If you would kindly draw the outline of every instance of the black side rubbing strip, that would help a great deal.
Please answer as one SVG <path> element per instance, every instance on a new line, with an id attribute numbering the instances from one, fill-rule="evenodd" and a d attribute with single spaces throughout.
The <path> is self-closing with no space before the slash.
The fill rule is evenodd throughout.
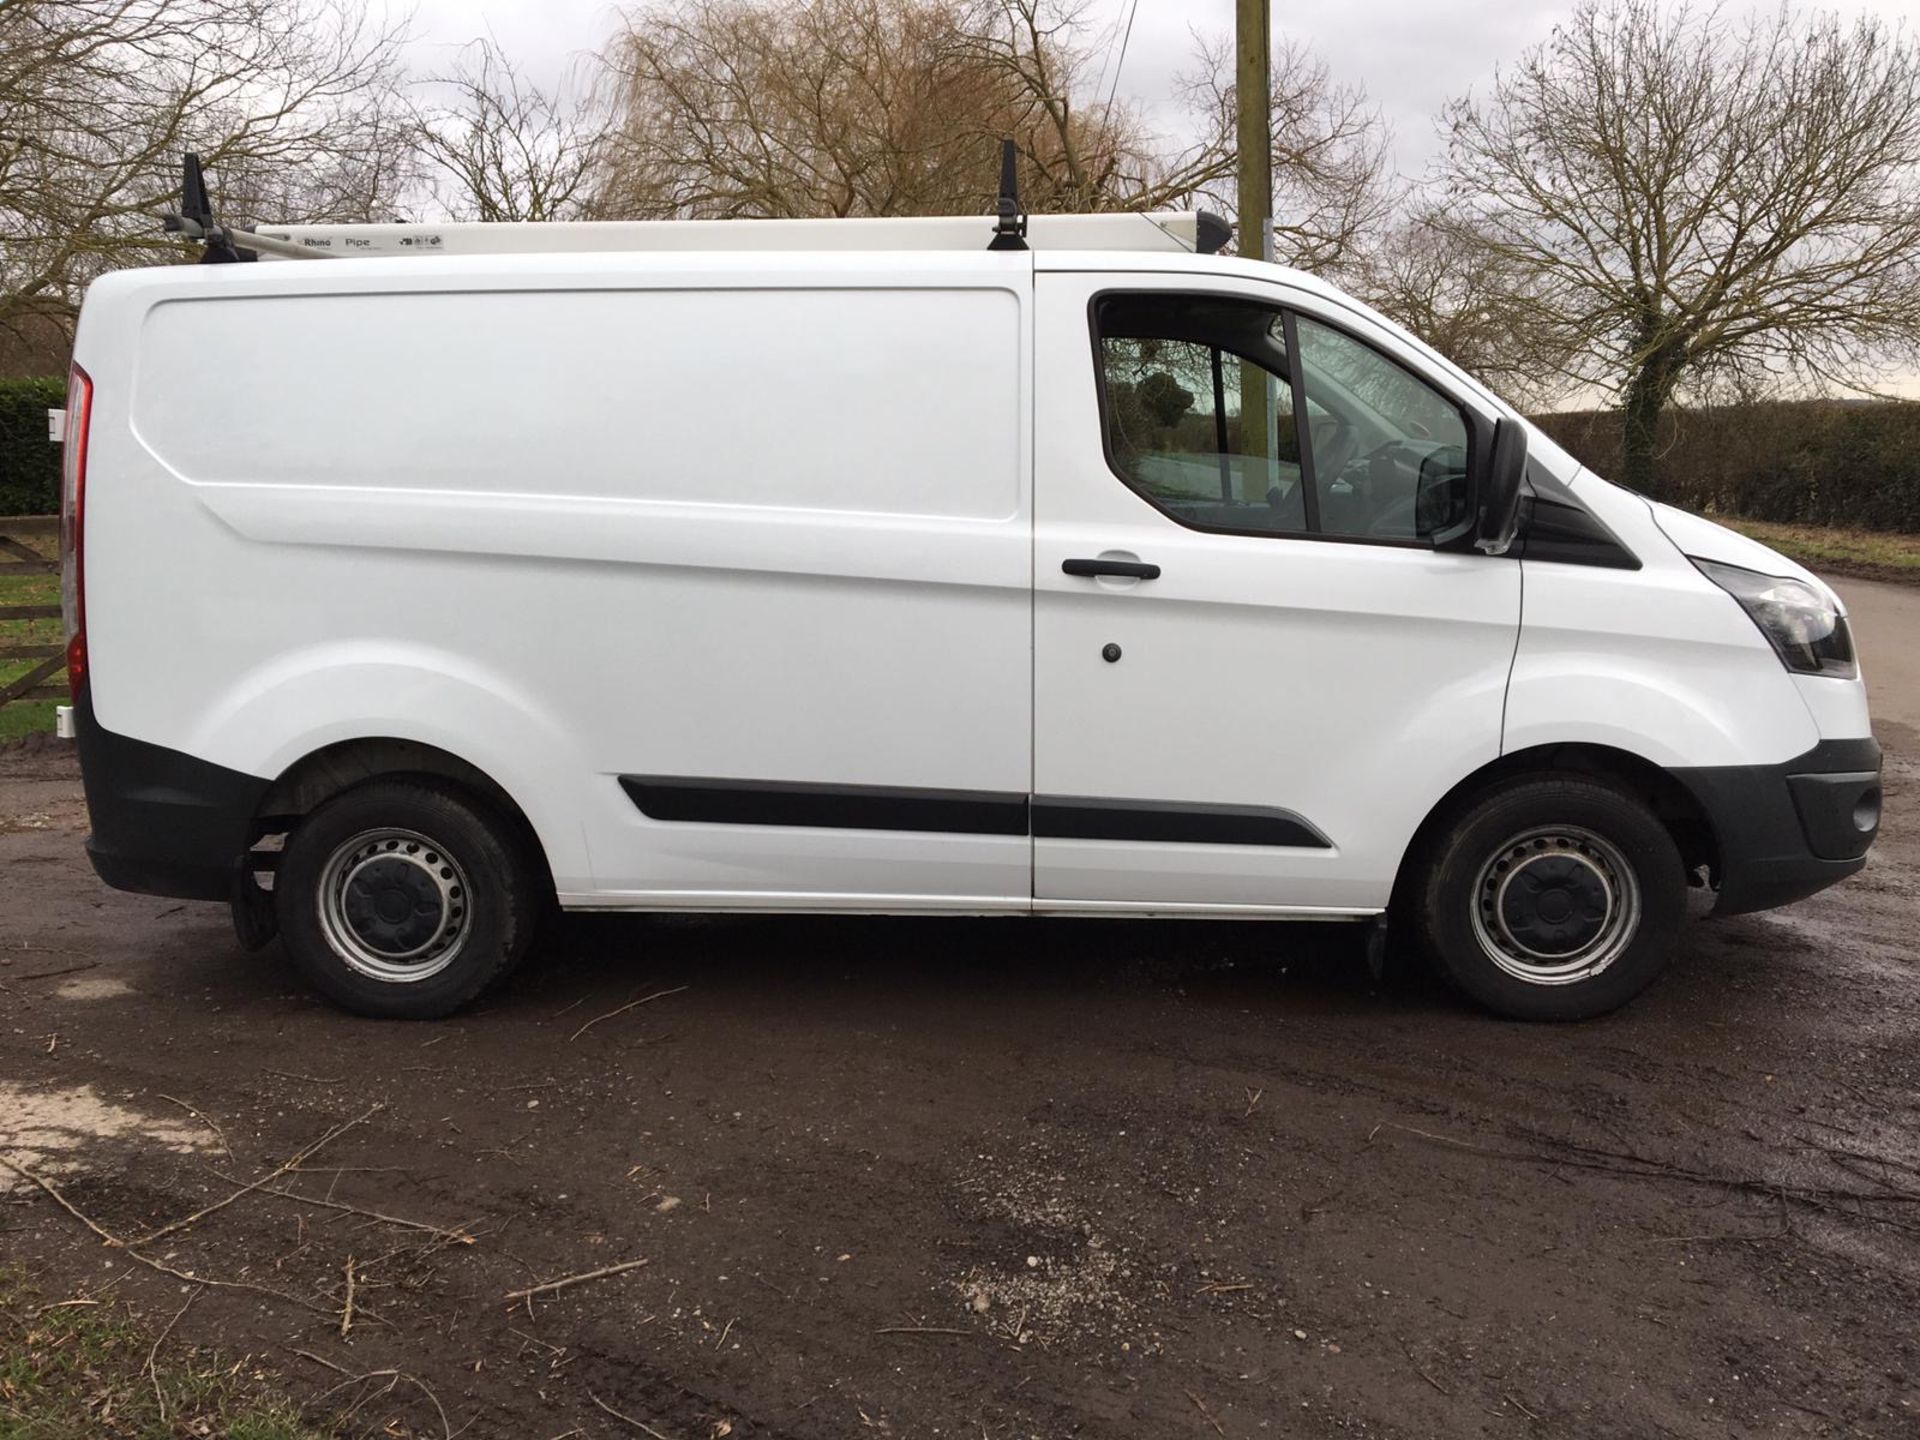
<path id="1" fill-rule="evenodd" d="M 1018 793 L 679 777 L 620 776 L 620 784 L 644 815 L 659 821 L 996 835 L 1329 849 L 1332 843 L 1308 822 L 1291 812 L 1271 807 L 1023 795 Z"/>
<path id="2" fill-rule="evenodd" d="M 1263 806 L 1218 804 L 1208 805 L 1036 795 L 1032 802 L 1033 833 L 1037 837 L 1331 849 L 1331 842 L 1308 822 L 1291 812 Z"/>
<path id="3" fill-rule="evenodd" d="M 619 783 L 643 814 L 654 820 L 732 824 L 1007 835 L 1028 834 L 1028 796 L 1019 793 L 678 777 L 622 776 Z"/>

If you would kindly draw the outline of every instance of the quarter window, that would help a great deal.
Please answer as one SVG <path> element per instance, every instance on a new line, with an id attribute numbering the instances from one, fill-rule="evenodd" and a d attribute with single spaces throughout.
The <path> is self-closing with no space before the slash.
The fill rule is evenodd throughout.
<path id="1" fill-rule="evenodd" d="M 1205 528 L 1267 533 L 1305 530 L 1305 500 L 1280 311 L 1211 297 L 1127 295 L 1101 301 L 1097 314 L 1108 454 L 1119 475 L 1141 496 L 1181 522 Z"/>

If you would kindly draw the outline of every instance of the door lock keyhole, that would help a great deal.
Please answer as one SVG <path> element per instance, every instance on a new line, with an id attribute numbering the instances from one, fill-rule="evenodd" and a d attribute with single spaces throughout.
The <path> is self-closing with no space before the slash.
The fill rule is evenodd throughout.
<path id="1" fill-rule="evenodd" d="M 1114 643 L 1107 643 L 1101 651 L 1102 658 L 1109 663 L 1117 662 L 1121 658 L 1122 652 L 1121 647 Z"/>

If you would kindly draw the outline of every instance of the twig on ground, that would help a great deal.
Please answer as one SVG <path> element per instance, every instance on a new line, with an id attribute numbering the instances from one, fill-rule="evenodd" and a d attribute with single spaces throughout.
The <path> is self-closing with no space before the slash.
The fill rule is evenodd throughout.
<path id="1" fill-rule="evenodd" d="M 354 1258 L 349 1255 L 344 1266 L 345 1291 L 339 1331 L 342 1340 L 348 1339 L 353 1320 L 356 1282 Z"/>
<path id="2" fill-rule="evenodd" d="M 351 1377 L 352 1373 L 345 1368 L 319 1355 L 309 1351 L 292 1347 L 287 1347 L 292 1354 L 311 1361 L 342 1375 L 346 1375 Z"/>
<path id="3" fill-rule="evenodd" d="M 602 1022 L 661 998 L 683 992 L 690 987 L 684 985 L 665 990 L 658 991 L 618 1007 L 594 1018 L 585 1023 L 569 1037 L 569 1044 L 587 1031 Z"/>
<path id="4" fill-rule="evenodd" d="M 878 1335 L 905 1334 L 970 1336 L 977 1332 L 959 1328 L 922 1326 L 894 1326 L 877 1329 L 874 1333 Z"/>
<path id="5" fill-rule="evenodd" d="M 239 1188 L 226 1197 L 187 1216 L 151 1231 L 133 1243 L 139 1245 L 148 1245 L 159 1239 L 183 1230 L 285 1174 L 298 1169 L 300 1164 L 335 1139 L 369 1119 L 383 1107 L 377 1103 L 353 1119 L 335 1126 L 268 1174 Z"/>
<path id="6" fill-rule="evenodd" d="M 1453 1392 L 1422 1367 L 1404 1338 L 1396 1336 L 1396 1340 L 1405 1355 L 1422 1379 L 1444 1396 L 1451 1397 Z"/>
<path id="7" fill-rule="evenodd" d="M 651 1426 L 614 1408 L 589 1391 L 589 1399 L 600 1409 L 619 1420 L 634 1427 L 655 1440 L 669 1440 L 669 1438 Z"/>
<path id="8" fill-rule="evenodd" d="M 262 1073 L 281 1078 L 322 1085 L 332 1085 L 341 1083 L 345 1077 L 329 1077 L 315 1076 L 292 1072 L 286 1072 L 266 1067 L 261 1067 Z"/>
<path id="9" fill-rule="evenodd" d="M 164 1391 L 157 1374 L 157 1356 L 162 1346 L 186 1311 L 200 1295 L 202 1287 L 196 1287 L 169 1321 L 150 1347 L 143 1369 L 150 1379 L 156 1400 L 159 1421 L 164 1427 L 169 1419 Z"/>
<path id="10" fill-rule="evenodd" d="M 113 1234 L 79 1209 L 55 1186 L 35 1172 L 0 1154 L 0 1164 L 36 1186 L 63 1209 L 106 1243 L 147 1268 L 189 1284 L 243 1290 L 265 1295 L 317 1313 L 330 1313 L 312 1302 L 273 1288 L 245 1281 L 224 1280 L 190 1273 L 140 1253 L 128 1242 Z"/>
<path id="11" fill-rule="evenodd" d="M 478 1243 L 476 1237 L 463 1227 L 444 1227 L 356 1206 L 327 1198 L 307 1196 L 294 1191 L 263 1186 L 258 1188 L 258 1193 L 304 1205 L 310 1205 L 427 1233 L 454 1244 L 471 1245 Z M 227 1183 L 239 1183 L 218 1171 L 209 1171 Z"/>
<path id="12" fill-rule="evenodd" d="M 28 974 L 8 976 L 9 979 L 19 982 L 54 978 L 98 968 L 98 961 L 71 965 L 62 968 Z"/>
<path id="13" fill-rule="evenodd" d="M 648 1259 L 640 1258 L 582 1273 L 559 1278 L 516 1291 L 510 1292 L 503 1298 L 509 1302 L 530 1299 L 534 1296 L 553 1292 L 582 1283 L 626 1272 L 648 1264 Z"/>
<path id="14" fill-rule="evenodd" d="M 1541 1417 L 1531 1410 L 1510 1393 L 1503 1392 L 1502 1398 L 1512 1404 L 1531 1420 L 1538 1421 Z"/>
<path id="15" fill-rule="evenodd" d="M 389 1383 L 385 1390 L 377 1393 L 389 1393 L 400 1381 L 410 1384 L 422 1392 L 434 1407 L 440 1418 L 444 1440 L 451 1440 L 454 1433 L 445 1410 L 432 1388 L 417 1376 L 395 1369 L 380 1369 L 353 1376 L 317 1396 L 314 1401 L 316 1405 L 348 1386 L 378 1379 L 387 1379 Z M 351 1408 L 356 1411 L 364 1403 L 364 1399 Z"/>
<path id="16" fill-rule="evenodd" d="M 1264 1088 L 1245 1087 L 1247 1103 L 1243 1118 L 1250 1118 L 1259 1104 L 1264 1094 Z"/>
<path id="17" fill-rule="evenodd" d="M 1224 1436 L 1225 1432 L 1223 1428 L 1202 1399 L 1192 1390 L 1188 1389 L 1184 1392 L 1196 1407 L 1202 1416 L 1217 1434 Z"/>
<path id="18" fill-rule="evenodd" d="M 155 1092 L 158 1098 L 165 1100 L 183 1109 L 210 1129 L 218 1140 L 227 1159 L 232 1162 L 235 1158 L 227 1139 L 218 1125 L 192 1105 L 176 1097 L 160 1092 Z"/>

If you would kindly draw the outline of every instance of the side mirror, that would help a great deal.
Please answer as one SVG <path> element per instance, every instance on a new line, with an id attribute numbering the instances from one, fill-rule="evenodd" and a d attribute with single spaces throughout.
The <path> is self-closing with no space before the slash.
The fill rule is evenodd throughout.
<path id="1" fill-rule="evenodd" d="M 1524 424 L 1517 419 L 1502 418 L 1496 423 L 1490 453 L 1478 476 L 1475 547 L 1492 556 L 1506 553 L 1515 539 L 1527 459 L 1527 444 Z"/>

